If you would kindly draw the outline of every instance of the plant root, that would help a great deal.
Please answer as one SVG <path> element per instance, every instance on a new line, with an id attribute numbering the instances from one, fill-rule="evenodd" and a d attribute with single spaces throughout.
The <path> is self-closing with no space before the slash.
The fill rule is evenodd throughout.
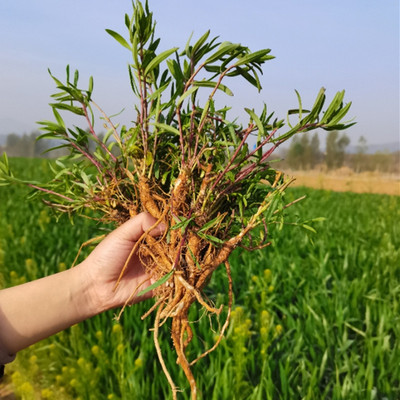
<path id="1" fill-rule="evenodd" d="M 154 225 L 144 232 L 135 244 L 125 264 L 115 285 L 116 290 L 134 253 L 138 255 L 147 273 L 156 284 L 153 289 L 156 300 L 154 304 L 142 317 L 143 319 L 156 312 L 153 330 L 156 350 L 163 371 L 171 388 L 174 400 L 177 399 L 178 389 L 174 383 L 164 361 L 159 342 L 159 330 L 167 321 L 172 320 L 170 330 L 172 342 L 177 356 L 177 363 L 182 369 L 190 385 L 191 399 L 196 400 L 198 396 L 197 386 L 191 368 L 196 363 L 216 349 L 221 342 L 229 324 L 233 299 L 232 277 L 228 259 L 233 250 L 239 246 L 252 229 L 264 222 L 260 215 L 270 207 L 272 199 L 267 195 L 255 213 L 235 236 L 227 237 L 226 219 L 230 218 L 227 212 L 219 212 L 210 216 L 206 207 L 212 184 L 217 177 L 211 173 L 211 167 L 202 167 L 205 175 L 197 198 L 190 198 L 192 181 L 190 169 L 183 169 L 173 183 L 169 196 L 142 176 L 134 182 L 133 176 L 128 179 L 137 186 L 133 189 L 140 194 L 140 204 L 134 207 L 135 211 L 147 211 L 157 219 Z M 203 289 L 207 284 L 215 270 L 224 263 L 228 284 L 228 301 L 226 319 L 218 331 L 218 335 L 214 344 L 190 362 L 186 352 L 194 336 L 193 323 L 188 320 L 189 310 L 194 303 L 211 316 L 220 317 L 224 306 L 217 307 L 204 297 Z M 161 238 L 153 237 L 150 232 L 161 223 L 167 225 L 166 233 Z M 276 187 L 279 183 L 280 175 L 278 174 L 271 186 Z M 120 314 L 131 301 L 137 290 L 127 300 Z M 274 191 L 286 187 L 288 183 L 284 182 Z M 260 247 L 270 243 L 263 243 Z"/>

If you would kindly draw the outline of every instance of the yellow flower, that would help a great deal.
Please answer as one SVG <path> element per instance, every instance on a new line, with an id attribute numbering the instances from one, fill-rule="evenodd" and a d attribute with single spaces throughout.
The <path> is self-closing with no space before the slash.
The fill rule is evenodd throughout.
<path id="1" fill-rule="evenodd" d="M 56 375 L 56 380 L 57 384 L 60 384 L 62 381 L 62 376 L 60 375 Z"/>
<path id="2" fill-rule="evenodd" d="M 274 290 L 274 287 L 275 286 L 271 285 L 268 287 L 268 290 L 271 294 Z"/>
<path id="3" fill-rule="evenodd" d="M 78 366 L 80 366 L 82 369 L 85 365 L 85 359 L 82 357 L 80 357 L 77 362 Z"/>
<path id="4" fill-rule="evenodd" d="M 268 334 L 268 329 L 265 327 L 261 327 L 260 330 L 260 334 L 264 339 Z"/>
<path id="5" fill-rule="evenodd" d="M 108 395 L 107 398 L 108 400 L 112 400 L 116 399 L 116 396 L 112 393 Z"/>
<path id="6" fill-rule="evenodd" d="M 282 333 L 283 329 L 283 328 L 279 323 L 277 326 L 276 324 L 275 331 L 276 335 L 280 335 Z"/>
<path id="7" fill-rule="evenodd" d="M 272 273 L 270 269 L 265 269 L 264 272 L 264 277 L 267 281 L 271 279 L 272 275 Z"/>
<path id="8" fill-rule="evenodd" d="M 32 355 L 29 359 L 29 361 L 31 364 L 35 364 L 37 360 L 37 356 L 36 355 Z"/>
<path id="9" fill-rule="evenodd" d="M 20 386 L 18 385 L 22 384 L 22 377 L 20 372 L 19 371 L 15 371 L 11 376 L 12 382 L 14 385 L 15 386 Z"/>
<path id="10" fill-rule="evenodd" d="M 136 359 L 134 363 L 135 367 L 138 368 L 142 367 L 143 363 L 143 361 L 140 357 Z"/>
<path id="11" fill-rule="evenodd" d="M 41 398 L 45 399 L 49 399 L 53 398 L 53 393 L 50 389 L 46 388 L 41 390 Z"/>
<path id="12" fill-rule="evenodd" d="M 100 353 L 100 349 L 99 346 L 95 345 L 91 348 L 91 350 L 92 354 L 96 356 Z"/>
<path id="13" fill-rule="evenodd" d="M 29 382 L 24 382 L 23 384 L 19 386 L 18 391 L 20 394 L 22 398 L 32 398 L 34 393 L 34 390 L 32 386 Z"/>
<path id="14" fill-rule="evenodd" d="M 117 347 L 117 352 L 120 354 L 122 354 L 124 350 L 124 346 L 121 342 Z"/>
<path id="15" fill-rule="evenodd" d="M 103 337 L 103 332 L 99 330 L 99 331 L 96 332 L 95 335 L 98 340 L 101 340 Z"/>
<path id="16" fill-rule="evenodd" d="M 64 262 L 60 262 L 58 266 L 58 268 L 59 272 L 67 270 L 65 269 L 67 268 L 65 263 Z"/>
<path id="17" fill-rule="evenodd" d="M 258 276 L 254 275 L 251 277 L 251 278 L 253 282 L 257 283 L 259 279 Z"/>
<path id="18" fill-rule="evenodd" d="M 117 334 L 121 332 L 122 332 L 122 328 L 120 324 L 116 324 L 114 325 L 113 325 L 112 329 L 112 333 Z"/>
<path id="19" fill-rule="evenodd" d="M 78 382 L 77 379 L 73 378 L 72 380 L 71 378 L 70 385 L 72 387 L 76 387 L 78 386 Z"/>
<path id="20" fill-rule="evenodd" d="M 29 258 L 25 260 L 25 267 L 28 269 L 30 269 L 33 265 L 34 264 L 33 259 Z"/>

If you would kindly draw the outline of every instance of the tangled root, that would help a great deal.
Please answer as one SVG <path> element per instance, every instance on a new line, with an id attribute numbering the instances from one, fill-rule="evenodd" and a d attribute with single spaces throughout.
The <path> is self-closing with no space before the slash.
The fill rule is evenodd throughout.
<path id="1" fill-rule="evenodd" d="M 140 178 L 135 190 L 139 192 L 142 211 L 147 211 L 157 219 L 156 223 L 139 238 L 131 252 L 115 286 L 116 290 L 131 258 L 136 252 L 145 267 L 148 274 L 155 283 L 170 273 L 168 281 L 153 289 L 157 302 L 142 316 L 142 320 L 155 311 L 154 334 L 154 341 L 158 357 L 173 394 L 173 399 L 177 398 L 178 389 L 169 373 L 162 355 L 159 340 L 159 328 L 171 319 L 171 339 L 177 355 L 177 363 L 181 366 L 190 385 L 192 399 L 197 400 L 197 385 L 190 367 L 217 348 L 228 326 L 232 307 L 232 280 L 228 257 L 241 240 L 245 233 L 243 230 L 238 236 L 231 238 L 218 247 L 213 243 L 198 234 L 195 228 L 188 226 L 184 229 L 175 227 L 179 221 L 179 216 L 191 217 L 191 210 L 197 210 L 196 216 L 203 215 L 202 207 L 205 200 L 207 183 L 211 182 L 210 169 L 208 167 L 197 201 L 191 204 L 187 196 L 190 189 L 190 174 L 186 171 L 182 171 L 176 180 L 169 197 L 156 194 L 145 178 Z M 228 282 L 228 309 L 226 319 L 213 346 L 191 361 L 187 360 L 186 349 L 190 344 L 194 334 L 188 318 L 190 307 L 196 302 L 209 314 L 219 317 L 224 306 L 217 308 L 207 300 L 203 298 L 202 291 L 217 267 L 225 263 Z M 155 238 L 148 233 L 161 223 L 169 227 L 167 236 Z M 130 297 L 121 311 L 120 315 L 136 294 L 137 289 Z"/>

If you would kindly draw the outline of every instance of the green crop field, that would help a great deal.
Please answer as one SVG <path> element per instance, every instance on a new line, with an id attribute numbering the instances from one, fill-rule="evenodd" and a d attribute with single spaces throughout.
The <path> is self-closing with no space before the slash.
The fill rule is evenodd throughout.
<path id="1" fill-rule="evenodd" d="M 326 219 L 313 225 L 317 232 L 290 225 L 271 228 L 272 247 L 250 254 L 240 249 L 231 258 L 234 287 L 234 309 L 228 333 L 216 350 L 192 367 L 203 399 L 400 399 L 400 197 L 366 194 L 342 193 L 296 188 L 287 191 L 288 202 L 306 193 L 305 200 L 287 209 L 287 222 L 322 217 Z M 143 321 L 139 318 L 153 304 L 151 300 L 126 310 L 119 322 L 115 321 L 113 312 L 105 313 L 35 345 L 19 354 L 16 361 L 6 369 L 17 395 L 25 399 L 171 399 L 168 384 L 158 363 L 150 330 L 153 315 Z M 65 269 L 72 263 L 81 243 L 105 231 L 89 219 L 77 219 L 73 226 L 64 215 L 57 223 L 49 209 L 37 202 L 27 200 L 28 190 L 16 187 L 0 187 L 0 285 L 4 287 L 14 285 Z M 191 358 L 213 344 L 219 331 L 218 321 L 213 320 L 211 331 L 207 315 L 199 314 L 194 308 L 190 318 L 197 326 Z M 180 390 L 179 398 L 188 400 L 190 389 L 171 349 L 168 328 L 163 326 L 160 340 L 169 370 Z M 39 179 L 48 172 L 47 161 L 14 159 L 12 163 L 18 174 Z M 224 270 L 220 269 L 205 292 L 217 304 L 227 304 L 227 286 Z"/>

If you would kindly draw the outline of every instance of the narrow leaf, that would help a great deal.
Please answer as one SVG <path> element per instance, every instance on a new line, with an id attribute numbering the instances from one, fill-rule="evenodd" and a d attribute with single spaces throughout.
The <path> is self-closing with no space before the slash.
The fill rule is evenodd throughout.
<path id="1" fill-rule="evenodd" d="M 263 135 L 264 137 L 264 128 L 260 120 L 256 114 L 255 113 L 255 112 L 247 108 L 245 108 L 245 111 L 249 114 L 252 119 L 256 124 L 259 131 L 262 137 Z"/>
<path id="2" fill-rule="evenodd" d="M 121 45 L 129 50 L 131 50 L 131 48 L 127 41 L 126 41 L 121 35 L 114 31 L 109 29 L 106 29 L 106 32 L 111 35 L 114 39 L 118 41 Z"/>
<path id="3" fill-rule="evenodd" d="M 267 55 L 270 51 L 270 49 L 263 49 L 265 50 L 260 50 L 253 53 L 247 55 L 239 59 L 235 65 L 238 66 L 246 64 L 249 64 L 253 62 L 257 62 L 259 63 L 263 62 L 268 59 L 272 59 L 275 57 L 271 56 L 267 56 Z"/>
<path id="4" fill-rule="evenodd" d="M 166 282 L 167 282 L 174 272 L 174 270 L 171 270 L 170 272 L 165 275 L 157 281 L 143 290 L 138 293 L 137 296 L 138 297 L 142 296 L 152 290 L 160 286 Z"/>
<path id="5" fill-rule="evenodd" d="M 208 81 L 205 80 L 201 81 L 195 81 L 193 82 L 193 86 L 215 88 L 217 84 L 216 82 Z M 221 84 L 219 84 L 218 89 L 221 90 L 230 96 L 233 96 L 233 92 L 226 86 Z"/>
<path id="6" fill-rule="evenodd" d="M 185 92 L 178 100 L 176 104 L 177 107 L 189 96 L 194 93 L 198 90 L 198 87 L 193 86 Z"/>
<path id="7" fill-rule="evenodd" d="M 180 135 L 179 130 L 167 124 L 161 123 L 154 123 L 155 126 L 162 129 L 166 131 L 174 134 L 179 136 Z"/>
<path id="8" fill-rule="evenodd" d="M 163 61 L 167 58 L 177 50 L 178 50 L 178 46 L 174 48 L 170 49 L 163 52 L 154 58 L 152 60 L 147 66 L 145 70 L 145 74 L 147 74 L 153 70 L 155 68 Z"/>
<path id="9" fill-rule="evenodd" d="M 205 61 L 205 64 L 208 64 L 218 60 L 223 56 L 229 53 L 234 50 L 241 45 L 238 44 L 234 44 L 230 42 L 225 42 L 223 43 L 222 43 L 218 50 Z"/>

